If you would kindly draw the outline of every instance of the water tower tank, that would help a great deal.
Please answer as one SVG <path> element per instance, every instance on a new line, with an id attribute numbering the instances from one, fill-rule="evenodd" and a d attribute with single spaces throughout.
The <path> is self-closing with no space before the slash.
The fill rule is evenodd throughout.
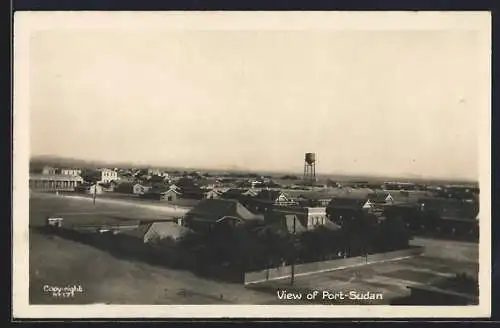
<path id="1" fill-rule="evenodd" d="M 315 163 L 316 159 L 315 157 L 315 153 L 306 153 L 305 156 L 305 162 L 309 164 L 311 164 Z"/>

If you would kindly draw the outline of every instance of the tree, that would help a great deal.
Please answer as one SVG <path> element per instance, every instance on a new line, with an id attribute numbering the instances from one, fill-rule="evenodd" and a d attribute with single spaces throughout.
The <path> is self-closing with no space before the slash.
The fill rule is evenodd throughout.
<path id="1" fill-rule="evenodd" d="M 242 249 L 242 255 L 248 259 L 248 263 L 253 267 L 259 264 L 263 267 L 275 267 L 281 264 L 286 258 L 287 253 L 290 248 L 288 234 L 287 232 L 282 231 L 277 227 L 273 225 L 268 225 L 259 221 L 249 221 L 238 227 L 240 234 L 238 238 L 240 249 Z"/>
<path id="2" fill-rule="evenodd" d="M 409 244 L 410 235 L 405 223 L 401 217 L 393 217 L 391 218 L 387 218 L 380 223 L 378 231 L 379 233 L 377 243 L 383 248 L 378 251 L 390 251 L 398 249 L 407 248 Z"/>
<path id="3" fill-rule="evenodd" d="M 152 183 L 162 183 L 164 182 L 164 178 L 158 175 L 154 175 L 150 177 L 149 181 Z"/>
<path id="4" fill-rule="evenodd" d="M 101 172 L 97 170 L 91 169 L 85 169 L 87 170 L 83 170 L 81 174 L 82 179 L 87 182 L 93 184 L 99 182 L 101 179 Z"/>

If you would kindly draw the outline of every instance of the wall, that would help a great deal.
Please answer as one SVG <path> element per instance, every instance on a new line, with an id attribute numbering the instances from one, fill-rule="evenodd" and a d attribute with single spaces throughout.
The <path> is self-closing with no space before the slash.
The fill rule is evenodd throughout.
<path id="1" fill-rule="evenodd" d="M 295 266 L 295 274 L 299 275 L 330 271 L 341 269 L 348 267 L 393 260 L 404 257 L 415 256 L 421 255 L 423 252 L 423 247 L 416 247 L 408 249 L 391 252 L 367 255 L 367 257 L 354 257 L 345 259 L 299 264 Z M 277 268 L 245 273 L 244 278 L 245 284 L 261 282 L 269 280 L 279 279 L 289 277 L 291 274 L 291 266 L 285 266 Z"/>

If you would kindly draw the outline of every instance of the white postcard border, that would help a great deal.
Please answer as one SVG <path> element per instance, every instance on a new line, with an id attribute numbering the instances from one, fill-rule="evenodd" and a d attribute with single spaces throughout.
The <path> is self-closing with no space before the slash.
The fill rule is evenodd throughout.
<path id="1" fill-rule="evenodd" d="M 14 18 L 14 78 L 13 143 L 13 291 L 13 314 L 14 318 L 173 318 L 358 318 L 409 318 L 490 317 L 491 293 L 491 134 L 491 16 L 489 12 L 16 12 Z M 425 306 L 357 306 L 294 305 L 152 305 L 30 305 L 28 296 L 29 290 L 29 249 L 28 245 L 29 229 L 29 198 L 28 179 L 30 150 L 29 143 L 29 49 L 30 33 L 35 30 L 46 29 L 79 29 L 84 28 L 99 29 L 103 28 L 142 29 L 182 29 L 228 30 L 232 29 L 285 30 L 314 29 L 357 30 L 436 30 L 451 29 L 474 30 L 481 32 L 481 46 L 484 51 L 484 62 L 478 63 L 485 79 L 481 81 L 483 93 L 479 123 L 480 193 L 480 269 L 479 273 L 480 295 L 480 305 L 463 307 L 447 306 L 441 307 Z"/>

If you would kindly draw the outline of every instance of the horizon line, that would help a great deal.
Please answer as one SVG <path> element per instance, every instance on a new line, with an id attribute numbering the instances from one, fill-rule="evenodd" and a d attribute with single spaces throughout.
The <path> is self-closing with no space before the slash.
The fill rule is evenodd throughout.
<path id="1" fill-rule="evenodd" d="M 265 173 L 272 173 L 285 175 L 290 174 L 302 176 L 301 171 L 288 170 L 254 169 L 241 167 L 229 168 L 231 167 L 221 168 L 211 167 L 207 166 L 203 167 L 191 167 L 183 165 L 154 164 L 138 163 L 131 161 L 111 161 L 92 159 L 85 159 L 55 155 L 43 154 L 45 155 L 36 155 L 30 156 L 30 162 L 37 160 L 57 160 L 61 160 L 93 163 L 98 164 L 104 164 L 107 166 L 119 167 L 120 165 L 135 166 L 139 168 L 145 167 L 152 168 L 162 168 L 193 170 L 203 170 L 229 172 Z M 431 180 L 446 181 L 469 182 L 479 183 L 479 179 L 467 178 L 466 177 L 460 178 L 418 175 L 414 173 L 408 173 L 403 176 L 398 177 L 381 174 L 361 172 L 356 173 L 340 172 L 321 172 L 316 171 L 317 175 L 324 175 L 348 177 L 381 178 L 403 180 Z"/>

